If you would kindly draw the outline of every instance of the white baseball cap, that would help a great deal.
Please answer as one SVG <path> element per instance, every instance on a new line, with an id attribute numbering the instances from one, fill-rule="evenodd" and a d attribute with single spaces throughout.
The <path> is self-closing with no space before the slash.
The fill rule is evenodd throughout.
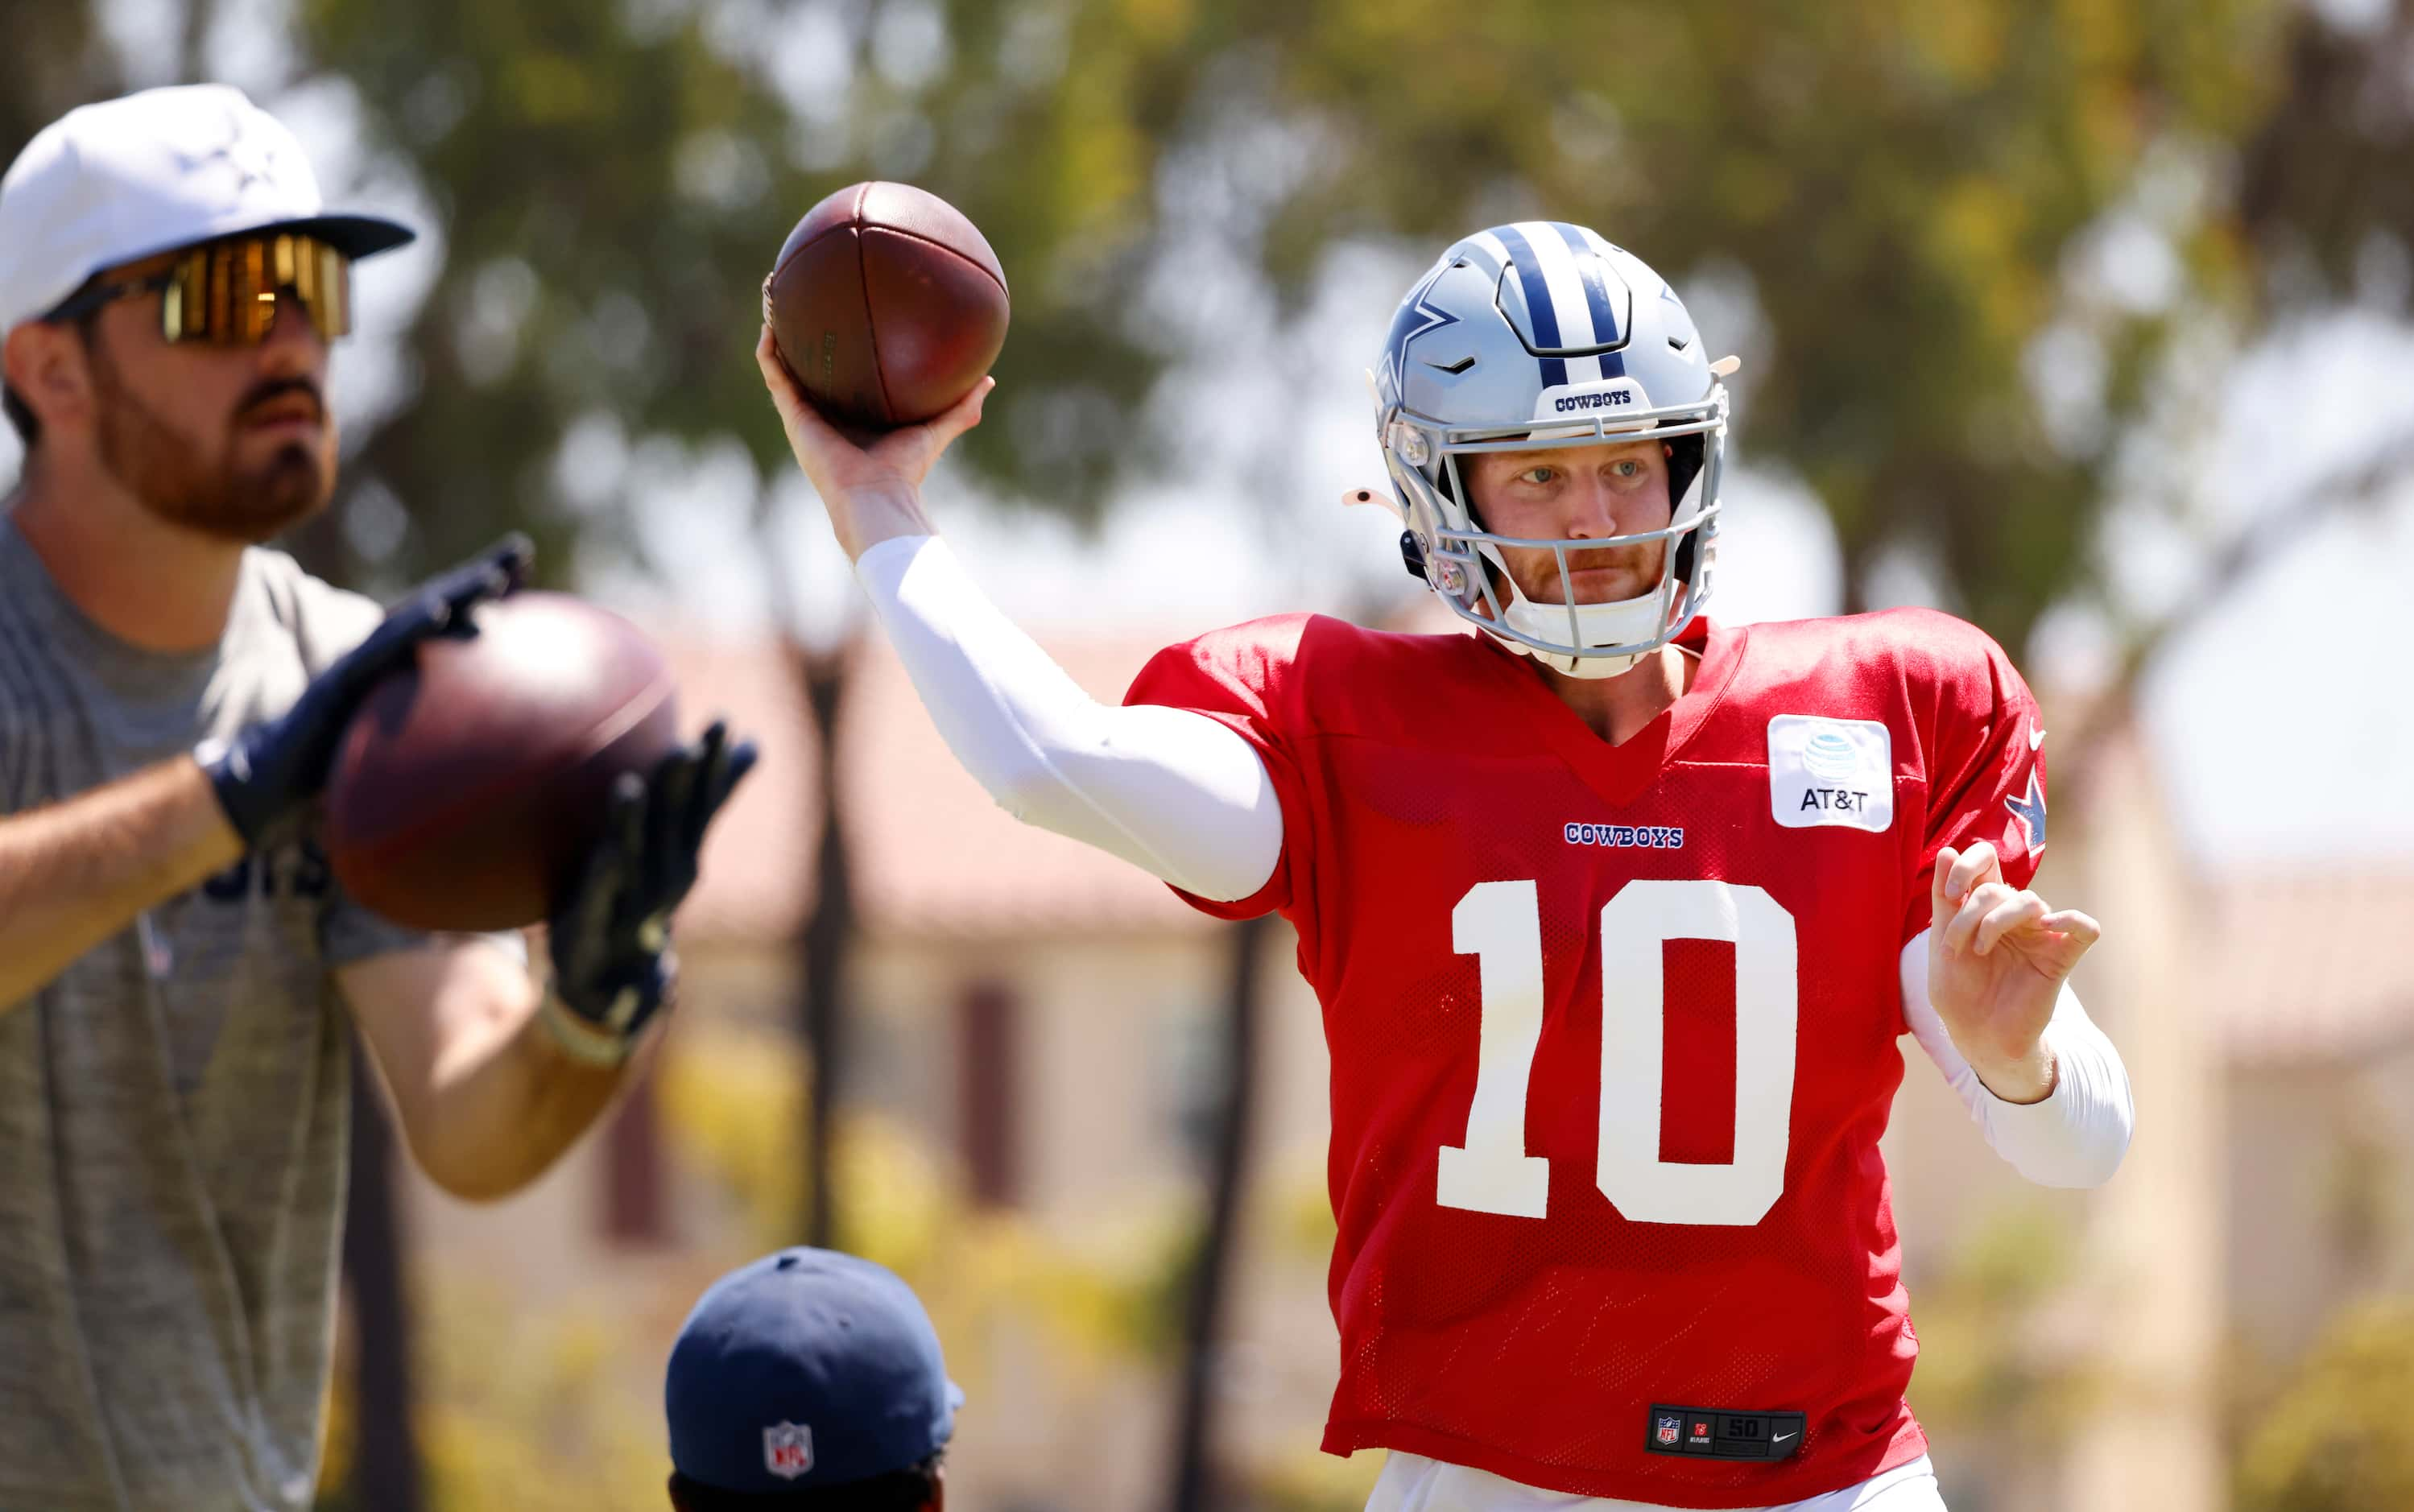
<path id="1" fill-rule="evenodd" d="M 159 88 L 75 109 L 36 135 L 0 181 L 0 335 L 50 312 L 102 269 L 230 235 L 272 229 L 311 234 L 353 259 L 401 246 L 415 236 L 410 229 L 380 217 L 325 214 L 320 185 L 298 141 L 287 127 L 231 85 L 203 84 Z"/>

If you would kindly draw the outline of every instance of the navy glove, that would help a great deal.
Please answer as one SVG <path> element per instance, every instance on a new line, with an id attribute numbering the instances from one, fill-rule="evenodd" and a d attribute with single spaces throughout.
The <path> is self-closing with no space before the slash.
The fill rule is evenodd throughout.
<path id="1" fill-rule="evenodd" d="M 554 981 L 544 1010 L 559 1044 L 576 1059 L 597 1065 L 617 1065 L 626 1058 L 648 1019 L 668 1001 L 676 981 L 677 960 L 668 940 L 668 920 L 696 881 L 699 852 L 708 824 L 757 758 L 752 742 L 730 743 L 723 724 L 716 721 L 700 740 L 663 758 L 648 779 L 623 774 L 611 795 L 607 826 L 576 884 L 560 902 L 549 923 Z"/>
<path id="2" fill-rule="evenodd" d="M 266 832 L 314 798 L 326 783 L 337 748 L 354 712 L 375 686 L 390 674 L 410 664 L 420 643 L 436 635 L 469 631 L 469 613 L 479 601 L 506 596 L 524 583 L 534 551 L 527 537 L 514 532 L 472 560 L 418 586 L 361 644 L 313 679 L 285 714 L 245 728 L 231 742 L 208 741 L 194 752 L 231 825 L 250 851 Z"/>

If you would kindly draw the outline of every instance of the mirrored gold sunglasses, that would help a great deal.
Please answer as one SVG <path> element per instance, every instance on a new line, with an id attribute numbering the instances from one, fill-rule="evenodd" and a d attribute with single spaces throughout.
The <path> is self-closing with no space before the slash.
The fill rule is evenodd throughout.
<path id="1" fill-rule="evenodd" d="M 188 249 L 164 271 L 145 277 L 93 286 L 76 293 L 43 319 L 54 322 L 78 319 L 117 300 L 161 291 L 161 331 L 166 341 L 253 346 L 264 340 L 276 323 L 279 304 L 290 295 L 297 299 L 319 336 L 332 342 L 350 330 L 350 259 L 316 237 L 294 233 L 230 238 Z"/>

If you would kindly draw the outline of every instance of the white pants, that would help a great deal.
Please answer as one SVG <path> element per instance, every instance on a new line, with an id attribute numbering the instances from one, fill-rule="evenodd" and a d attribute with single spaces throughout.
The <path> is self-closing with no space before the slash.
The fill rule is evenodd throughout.
<path id="1" fill-rule="evenodd" d="M 1476 1469 L 1394 1451 L 1390 1454 L 1365 1512 L 1665 1512 L 1655 1505 L 1544 1490 Z M 1930 1460 L 1925 1455 L 1856 1486 L 1756 1512 L 1945 1512 Z"/>

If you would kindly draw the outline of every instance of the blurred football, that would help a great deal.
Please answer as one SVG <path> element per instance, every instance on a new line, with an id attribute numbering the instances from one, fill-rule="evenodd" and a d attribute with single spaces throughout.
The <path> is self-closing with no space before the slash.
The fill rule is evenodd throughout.
<path id="1" fill-rule="evenodd" d="M 530 591 L 477 606 L 474 636 L 439 638 L 420 646 L 416 663 L 375 688 L 345 733 L 326 793 L 327 838 L 333 871 L 355 900 L 401 925 L 440 930 L 500 930 L 540 922 L 571 886 L 604 826 L 609 791 L 621 773 L 648 774 L 677 744 L 675 689 L 665 660 L 647 638 L 618 616 L 566 595 Z"/>
<path id="2" fill-rule="evenodd" d="M 765 315 L 784 363 L 817 408 L 858 425 L 881 429 L 929 420 L 959 401 L 987 374 L 1003 347 L 1010 307 L 1004 274 L 995 254 L 972 222 L 944 200 L 911 185 L 870 181 L 833 193 L 813 207 L 788 236 L 764 286 Z"/>

